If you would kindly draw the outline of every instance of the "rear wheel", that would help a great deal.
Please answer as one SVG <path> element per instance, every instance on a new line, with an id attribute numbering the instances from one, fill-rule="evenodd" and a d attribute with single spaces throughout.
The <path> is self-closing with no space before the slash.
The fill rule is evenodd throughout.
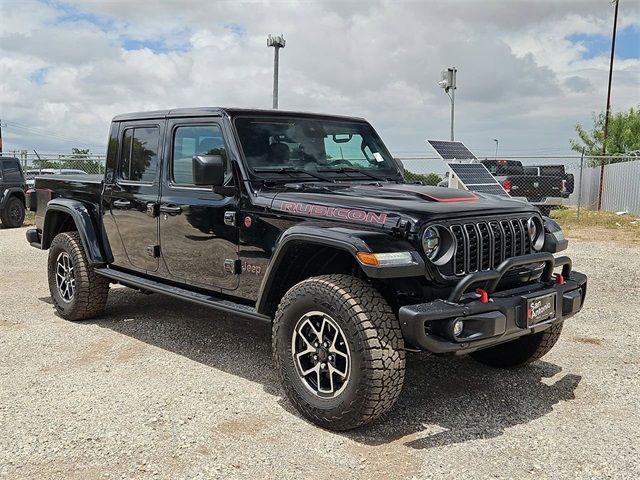
<path id="1" fill-rule="evenodd" d="M 103 311 L 107 300 L 109 289 L 109 280 L 95 273 L 89 266 L 78 232 L 65 232 L 57 235 L 52 242 L 49 250 L 48 267 L 48 280 L 50 292 L 56 311 L 64 318 L 70 320 L 83 320 L 95 316 Z"/>
<path id="2" fill-rule="evenodd" d="M 501 368 L 511 368 L 525 365 L 539 359 L 549 352 L 556 343 L 562 331 L 563 326 L 563 322 L 559 322 L 538 333 L 524 336 L 514 340 L 489 348 L 475 352 L 470 354 L 474 359 L 481 363 L 491 366 Z"/>
<path id="3" fill-rule="evenodd" d="M 0 212 L 0 218 L 4 226 L 8 228 L 15 228 L 19 227 L 23 224 L 25 216 L 25 207 L 21 199 L 14 196 L 8 199 L 5 209 Z"/>
<path id="4" fill-rule="evenodd" d="M 303 416 L 319 426 L 334 430 L 348 430 L 372 421 L 391 408 L 400 394 L 404 380 L 405 362 L 404 343 L 397 318 L 386 301 L 379 292 L 365 281 L 345 275 L 327 275 L 308 279 L 292 287 L 283 298 L 276 314 L 273 327 L 273 346 L 275 362 L 287 397 Z"/>

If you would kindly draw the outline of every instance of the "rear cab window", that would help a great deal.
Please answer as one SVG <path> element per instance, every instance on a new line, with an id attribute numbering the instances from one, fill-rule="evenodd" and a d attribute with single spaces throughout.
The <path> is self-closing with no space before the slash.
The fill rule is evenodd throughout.
<path id="1" fill-rule="evenodd" d="M 160 127 L 155 126 L 133 126 L 125 127 L 122 138 L 122 146 L 119 170 L 119 179 L 128 182 L 152 183 L 157 179 L 158 163 L 158 150 L 160 138 Z"/>
<path id="2" fill-rule="evenodd" d="M 495 176 L 502 176 L 521 175 L 525 174 L 524 167 L 520 162 L 512 161 L 500 160 L 495 161 L 483 161 L 483 162 L 489 171 L 491 173 Z"/>

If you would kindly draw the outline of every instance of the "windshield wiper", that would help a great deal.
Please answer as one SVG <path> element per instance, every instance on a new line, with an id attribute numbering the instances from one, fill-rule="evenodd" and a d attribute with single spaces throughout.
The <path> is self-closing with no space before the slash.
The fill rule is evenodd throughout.
<path id="1" fill-rule="evenodd" d="M 287 174 L 291 176 L 296 173 L 301 174 L 306 174 L 317 179 L 321 180 L 325 182 L 335 183 L 335 180 L 309 171 L 293 167 L 281 167 L 275 168 L 261 167 L 253 168 L 254 172 L 263 173 L 274 173 Z"/>
<path id="2" fill-rule="evenodd" d="M 377 175 L 371 173 L 364 170 L 353 167 L 338 167 L 334 168 L 328 168 L 318 169 L 318 171 L 323 172 L 348 173 L 359 173 L 375 180 L 382 181 L 388 181 L 387 177 L 381 177 Z"/>

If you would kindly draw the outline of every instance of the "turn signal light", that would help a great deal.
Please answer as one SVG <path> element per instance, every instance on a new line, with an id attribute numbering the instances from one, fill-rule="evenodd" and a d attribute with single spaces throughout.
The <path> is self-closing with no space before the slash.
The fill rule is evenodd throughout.
<path id="1" fill-rule="evenodd" d="M 379 266 L 379 262 L 375 255 L 375 254 L 367 252 L 357 252 L 357 256 L 361 263 L 372 266 Z"/>
<path id="2" fill-rule="evenodd" d="M 402 252 L 375 253 L 365 252 L 357 252 L 357 257 L 362 264 L 370 266 L 380 267 L 395 266 L 410 265 L 416 263 L 411 252 L 407 251 Z"/>

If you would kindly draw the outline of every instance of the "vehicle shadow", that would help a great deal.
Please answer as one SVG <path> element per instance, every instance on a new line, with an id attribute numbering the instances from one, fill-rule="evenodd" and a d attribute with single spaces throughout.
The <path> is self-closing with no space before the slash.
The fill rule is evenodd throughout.
<path id="1" fill-rule="evenodd" d="M 525 368 L 513 370 L 500 370 L 481 365 L 469 358 L 438 357 L 426 354 L 409 353 L 405 389 L 393 410 L 368 427 L 341 434 L 366 445 L 378 445 L 398 441 L 410 448 L 423 449 L 500 436 L 508 428 L 527 423 L 550 413 L 559 402 L 571 400 L 582 377 L 574 374 L 561 375 L 561 367 L 541 360 Z M 87 323 L 109 329 L 233 375 L 261 384 L 266 392 L 279 398 L 279 402 L 287 411 L 297 415 L 284 396 L 277 375 L 272 366 L 270 325 L 237 319 L 186 302 L 159 295 L 145 295 L 126 288 L 116 288 L 111 291 L 107 310 L 103 316 Z"/>

